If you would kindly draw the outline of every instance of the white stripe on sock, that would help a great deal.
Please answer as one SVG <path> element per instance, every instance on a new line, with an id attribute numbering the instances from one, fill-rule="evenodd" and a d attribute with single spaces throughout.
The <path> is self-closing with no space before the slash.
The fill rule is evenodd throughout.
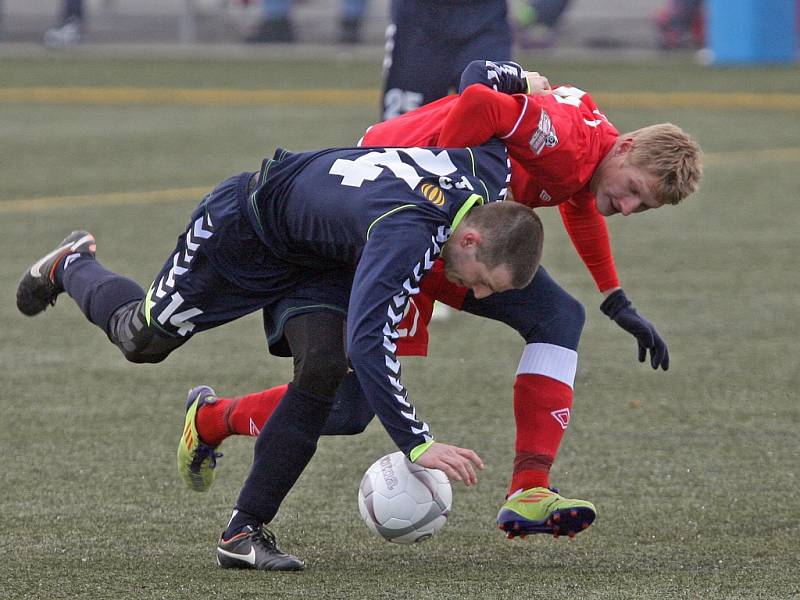
<path id="1" fill-rule="evenodd" d="M 566 384 L 572 388 L 577 368 L 577 351 L 547 343 L 533 343 L 527 345 L 524 350 L 517 371 L 517 375 L 524 374 L 536 374 L 546 376 Z"/>

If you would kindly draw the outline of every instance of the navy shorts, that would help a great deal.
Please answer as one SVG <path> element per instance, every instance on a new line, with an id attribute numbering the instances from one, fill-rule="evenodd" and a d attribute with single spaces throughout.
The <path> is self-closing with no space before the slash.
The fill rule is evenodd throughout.
<path id="1" fill-rule="evenodd" d="M 145 313 L 148 325 L 161 335 L 187 338 L 195 333 L 215 327 L 261 309 L 271 350 L 282 356 L 289 356 L 290 352 L 283 338 L 283 326 L 292 316 L 313 311 L 324 310 L 346 313 L 353 276 L 349 271 L 316 270 L 287 263 L 274 255 L 257 236 L 248 217 L 241 209 L 253 173 L 243 173 L 223 181 L 195 208 L 185 232 L 179 237 L 175 248 L 150 287 L 145 300 Z"/>
<path id="2" fill-rule="evenodd" d="M 387 31 L 382 116 L 384 121 L 446 96 L 452 90 L 458 90 L 462 71 L 473 60 L 511 61 L 512 38 L 507 19 L 506 0 L 393 0 L 391 4 L 391 23 Z"/>

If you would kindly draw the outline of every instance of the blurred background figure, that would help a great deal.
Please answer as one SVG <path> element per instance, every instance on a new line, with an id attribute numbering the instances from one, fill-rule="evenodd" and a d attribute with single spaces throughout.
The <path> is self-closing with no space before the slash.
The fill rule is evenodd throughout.
<path id="1" fill-rule="evenodd" d="M 458 88 L 462 71 L 472 60 L 511 61 L 511 31 L 508 23 L 506 0 L 391 0 L 389 23 L 386 30 L 386 51 L 383 66 L 382 120 L 403 114 L 447 95 L 450 91 Z"/>
<path id="2" fill-rule="evenodd" d="M 458 89 L 462 71 L 473 60 L 511 61 L 512 35 L 508 20 L 506 0 L 391 0 L 383 66 L 383 87 L 381 111 L 381 120 L 387 120 L 439 99 Z M 436 301 L 432 319 L 436 321 L 448 319 L 452 311 L 448 306 Z"/>
<path id="3" fill-rule="evenodd" d="M 83 0 L 63 0 L 61 18 L 59 25 L 46 30 L 43 37 L 43 42 L 45 46 L 52 48 L 58 48 L 70 46 L 78 44 L 83 40 L 84 22 Z"/>
<path id="4" fill-rule="evenodd" d="M 666 50 L 687 48 L 692 49 L 699 49 L 704 47 L 704 33 L 703 0 L 671 0 L 657 13 L 656 20 L 659 46 Z"/>
<path id="5" fill-rule="evenodd" d="M 514 19 L 515 41 L 522 49 L 543 48 L 552 46 L 556 37 L 556 27 L 571 0 L 524 0 L 516 4 Z"/>
<path id="6" fill-rule="evenodd" d="M 291 15 L 292 0 L 261 0 L 260 9 L 260 20 L 255 30 L 244 40 L 249 43 L 290 43 L 295 41 L 295 35 Z M 339 43 L 352 44 L 359 43 L 361 39 L 361 27 L 367 7 L 367 0 L 341 0 L 341 8 L 338 39 Z"/>

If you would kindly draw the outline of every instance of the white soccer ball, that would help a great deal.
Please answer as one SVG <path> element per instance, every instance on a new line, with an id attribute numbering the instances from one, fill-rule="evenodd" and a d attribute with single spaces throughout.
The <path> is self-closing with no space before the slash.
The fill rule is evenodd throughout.
<path id="1" fill-rule="evenodd" d="M 440 470 L 427 468 L 410 462 L 400 451 L 384 456 L 373 463 L 364 474 L 358 492 L 359 511 L 368 528 L 377 535 L 393 543 L 409 544 L 427 540 L 444 527 L 452 505 L 452 488 L 446 475 Z"/>

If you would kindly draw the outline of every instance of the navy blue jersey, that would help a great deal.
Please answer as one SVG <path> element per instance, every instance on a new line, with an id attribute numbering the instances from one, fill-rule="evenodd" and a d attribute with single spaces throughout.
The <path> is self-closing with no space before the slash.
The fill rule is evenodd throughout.
<path id="1" fill-rule="evenodd" d="M 259 238 L 279 260 L 315 269 L 354 269 L 354 278 L 348 307 L 347 348 L 349 359 L 368 400 L 397 446 L 407 454 L 415 447 L 432 439 L 429 428 L 417 415 L 400 380 L 400 367 L 396 354 L 397 328 L 410 297 L 418 292 L 421 278 L 430 269 L 459 220 L 474 204 L 504 199 L 510 174 L 504 145 L 494 140 L 478 148 L 445 149 L 427 148 L 344 148 L 301 153 L 276 152 L 275 158 L 264 163 L 257 187 L 244 204 Z"/>

